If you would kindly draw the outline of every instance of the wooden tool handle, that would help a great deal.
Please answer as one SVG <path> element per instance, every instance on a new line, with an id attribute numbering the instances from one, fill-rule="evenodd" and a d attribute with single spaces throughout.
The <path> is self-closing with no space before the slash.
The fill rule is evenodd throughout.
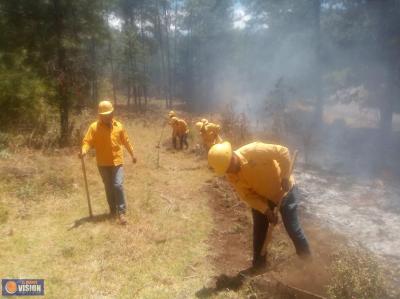
<path id="1" fill-rule="evenodd" d="M 91 204 L 89 192 L 87 178 L 86 174 L 86 170 L 85 165 L 84 158 L 81 154 L 81 161 L 83 174 L 85 185 L 86 192 L 88 205 L 89 211 L 90 218 L 91 217 L 93 217 L 92 209 Z"/>

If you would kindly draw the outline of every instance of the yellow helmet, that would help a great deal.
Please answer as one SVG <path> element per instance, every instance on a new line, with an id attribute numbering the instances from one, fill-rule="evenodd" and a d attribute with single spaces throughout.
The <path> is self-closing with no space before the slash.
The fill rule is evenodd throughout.
<path id="1" fill-rule="evenodd" d="M 214 170 L 217 175 L 221 176 L 225 174 L 228 169 L 231 162 L 232 154 L 232 148 L 230 143 L 226 141 L 225 142 L 213 145 L 210 149 L 208 153 L 208 163 L 213 170 Z"/>
<path id="2" fill-rule="evenodd" d="M 208 120 L 204 118 L 202 120 L 201 118 L 201 122 L 205 125 L 208 124 Z"/>
<path id="3" fill-rule="evenodd" d="M 171 118 L 176 116 L 176 115 L 175 111 L 171 110 L 170 112 L 169 110 L 168 116 Z"/>
<path id="4" fill-rule="evenodd" d="M 201 122 L 196 122 L 196 124 L 195 125 L 198 130 L 201 130 L 203 126 L 203 123 Z"/>
<path id="5" fill-rule="evenodd" d="M 102 115 L 107 115 L 113 112 L 113 106 L 111 102 L 106 100 L 105 101 L 101 101 L 98 106 L 98 113 Z"/>
<path id="6" fill-rule="evenodd" d="M 175 116 L 171 117 L 171 121 L 170 119 L 171 123 L 176 123 L 178 120 L 179 119 Z"/>

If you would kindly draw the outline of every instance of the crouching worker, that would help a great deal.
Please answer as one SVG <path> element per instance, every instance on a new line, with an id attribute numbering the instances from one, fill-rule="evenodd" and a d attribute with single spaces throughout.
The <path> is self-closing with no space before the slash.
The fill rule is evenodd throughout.
<path id="1" fill-rule="evenodd" d="M 187 138 L 189 131 L 187 124 L 183 119 L 180 119 L 175 116 L 171 118 L 170 123 L 172 127 L 172 140 L 174 149 L 177 149 L 177 145 L 176 140 L 178 137 L 180 145 L 180 149 L 182 149 L 184 143 L 186 150 L 188 147 Z"/>
<path id="2" fill-rule="evenodd" d="M 209 122 L 208 121 L 207 119 L 202 119 L 202 120 L 196 123 L 196 126 L 199 131 L 203 141 L 203 144 L 207 151 L 215 144 L 223 142 L 222 141 L 222 139 L 219 134 L 220 132 L 220 125 Z"/>
<path id="3" fill-rule="evenodd" d="M 121 224 L 126 224 L 127 220 L 125 215 L 126 211 L 126 203 L 123 188 L 123 145 L 131 156 L 133 163 L 137 163 L 133 152 L 133 148 L 130 142 L 127 134 L 122 124 L 113 118 L 113 107 L 110 101 L 101 101 L 98 107 L 98 121 L 92 123 L 89 128 L 83 140 L 81 152 L 78 157 L 83 158 L 91 147 L 96 150 L 96 157 L 98 168 L 104 184 L 107 200 L 110 210 L 110 216 L 114 216 L 118 215 Z"/>
<path id="4" fill-rule="evenodd" d="M 225 175 L 238 194 L 240 198 L 248 204 L 252 210 L 253 222 L 253 257 L 252 270 L 260 270 L 266 266 L 266 257 L 261 255 L 269 224 L 275 225 L 278 219 L 273 210 L 280 203 L 280 211 L 285 228 L 295 247 L 298 255 L 303 258 L 311 256 L 308 242 L 298 220 L 297 204 L 294 189 L 294 177 L 290 173 L 290 162 L 289 150 L 283 146 L 258 142 L 251 143 L 233 151 L 229 142 L 214 145 L 210 150 L 208 156 L 208 163 L 218 175 Z"/>

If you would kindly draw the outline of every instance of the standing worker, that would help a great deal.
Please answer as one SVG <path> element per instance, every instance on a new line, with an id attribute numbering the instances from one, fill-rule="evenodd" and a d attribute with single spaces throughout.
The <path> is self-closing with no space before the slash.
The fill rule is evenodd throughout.
<path id="1" fill-rule="evenodd" d="M 98 121 L 93 122 L 90 126 L 83 140 L 81 152 L 79 155 L 82 159 L 87 153 L 90 148 L 96 149 L 96 157 L 98 168 L 104 184 L 107 200 L 110 210 L 110 216 L 114 216 L 119 215 L 120 224 L 126 224 L 127 220 L 125 215 L 126 211 L 126 203 L 123 188 L 123 146 L 127 149 L 131 157 L 133 163 L 137 163 L 133 151 L 133 147 L 130 142 L 127 134 L 122 124 L 113 118 L 113 106 L 111 102 L 107 101 L 101 101 L 98 106 Z"/>
<path id="2" fill-rule="evenodd" d="M 294 177 L 290 173 L 290 159 L 289 150 L 283 146 L 258 142 L 251 143 L 233 151 L 230 142 L 223 142 L 212 147 L 208 154 L 209 164 L 218 175 L 226 175 L 227 179 L 233 186 L 241 199 L 251 207 L 253 219 L 253 255 L 252 270 L 260 270 L 266 266 L 266 257 L 261 253 L 270 222 L 274 226 L 278 220 L 277 216 L 274 212 L 274 207 L 279 206 L 284 226 L 296 249 L 297 256 L 305 259 L 311 255 L 308 242 L 298 220 L 297 205 L 294 189 Z"/>
<path id="3" fill-rule="evenodd" d="M 202 120 L 196 123 L 196 127 L 198 128 L 203 141 L 204 147 L 205 147 L 207 151 L 215 144 L 220 143 L 222 142 L 222 138 L 219 135 L 220 129 L 220 125 L 209 122 L 208 121 L 207 119 L 202 119 Z"/>
<path id="4" fill-rule="evenodd" d="M 180 149 L 182 149 L 184 143 L 186 150 L 188 147 L 187 138 L 189 131 L 186 121 L 182 119 L 180 119 L 174 116 L 175 117 L 171 117 L 170 123 L 172 127 L 172 140 L 174 148 L 175 149 L 177 149 L 176 139 L 178 138 L 180 143 Z"/>

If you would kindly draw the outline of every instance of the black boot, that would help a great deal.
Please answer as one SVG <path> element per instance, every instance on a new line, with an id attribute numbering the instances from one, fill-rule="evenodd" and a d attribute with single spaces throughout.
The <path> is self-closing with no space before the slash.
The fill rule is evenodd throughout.
<path id="1" fill-rule="evenodd" d="M 116 210 L 111 210 L 110 208 L 109 217 L 110 218 L 115 218 L 117 215 Z"/>
<path id="2" fill-rule="evenodd" d="M 253 260 L 252 265 L 254 269 L 262 269 L 266 267 L 266 256 L 259 256 L 258 258 L 254 259 Z"/>
<path id="3" fill-rule="evenodd" d="M 261 256 L 254 260 L 253 259 L 252 266 L 246 269 L 239 272 L 240 275 L 244 276 L 248 276 L 250 277 L 264 273 L 266 270 L 267 263 L 266 262 L 266 258 L 265 256 L 261 257 Z"/>

